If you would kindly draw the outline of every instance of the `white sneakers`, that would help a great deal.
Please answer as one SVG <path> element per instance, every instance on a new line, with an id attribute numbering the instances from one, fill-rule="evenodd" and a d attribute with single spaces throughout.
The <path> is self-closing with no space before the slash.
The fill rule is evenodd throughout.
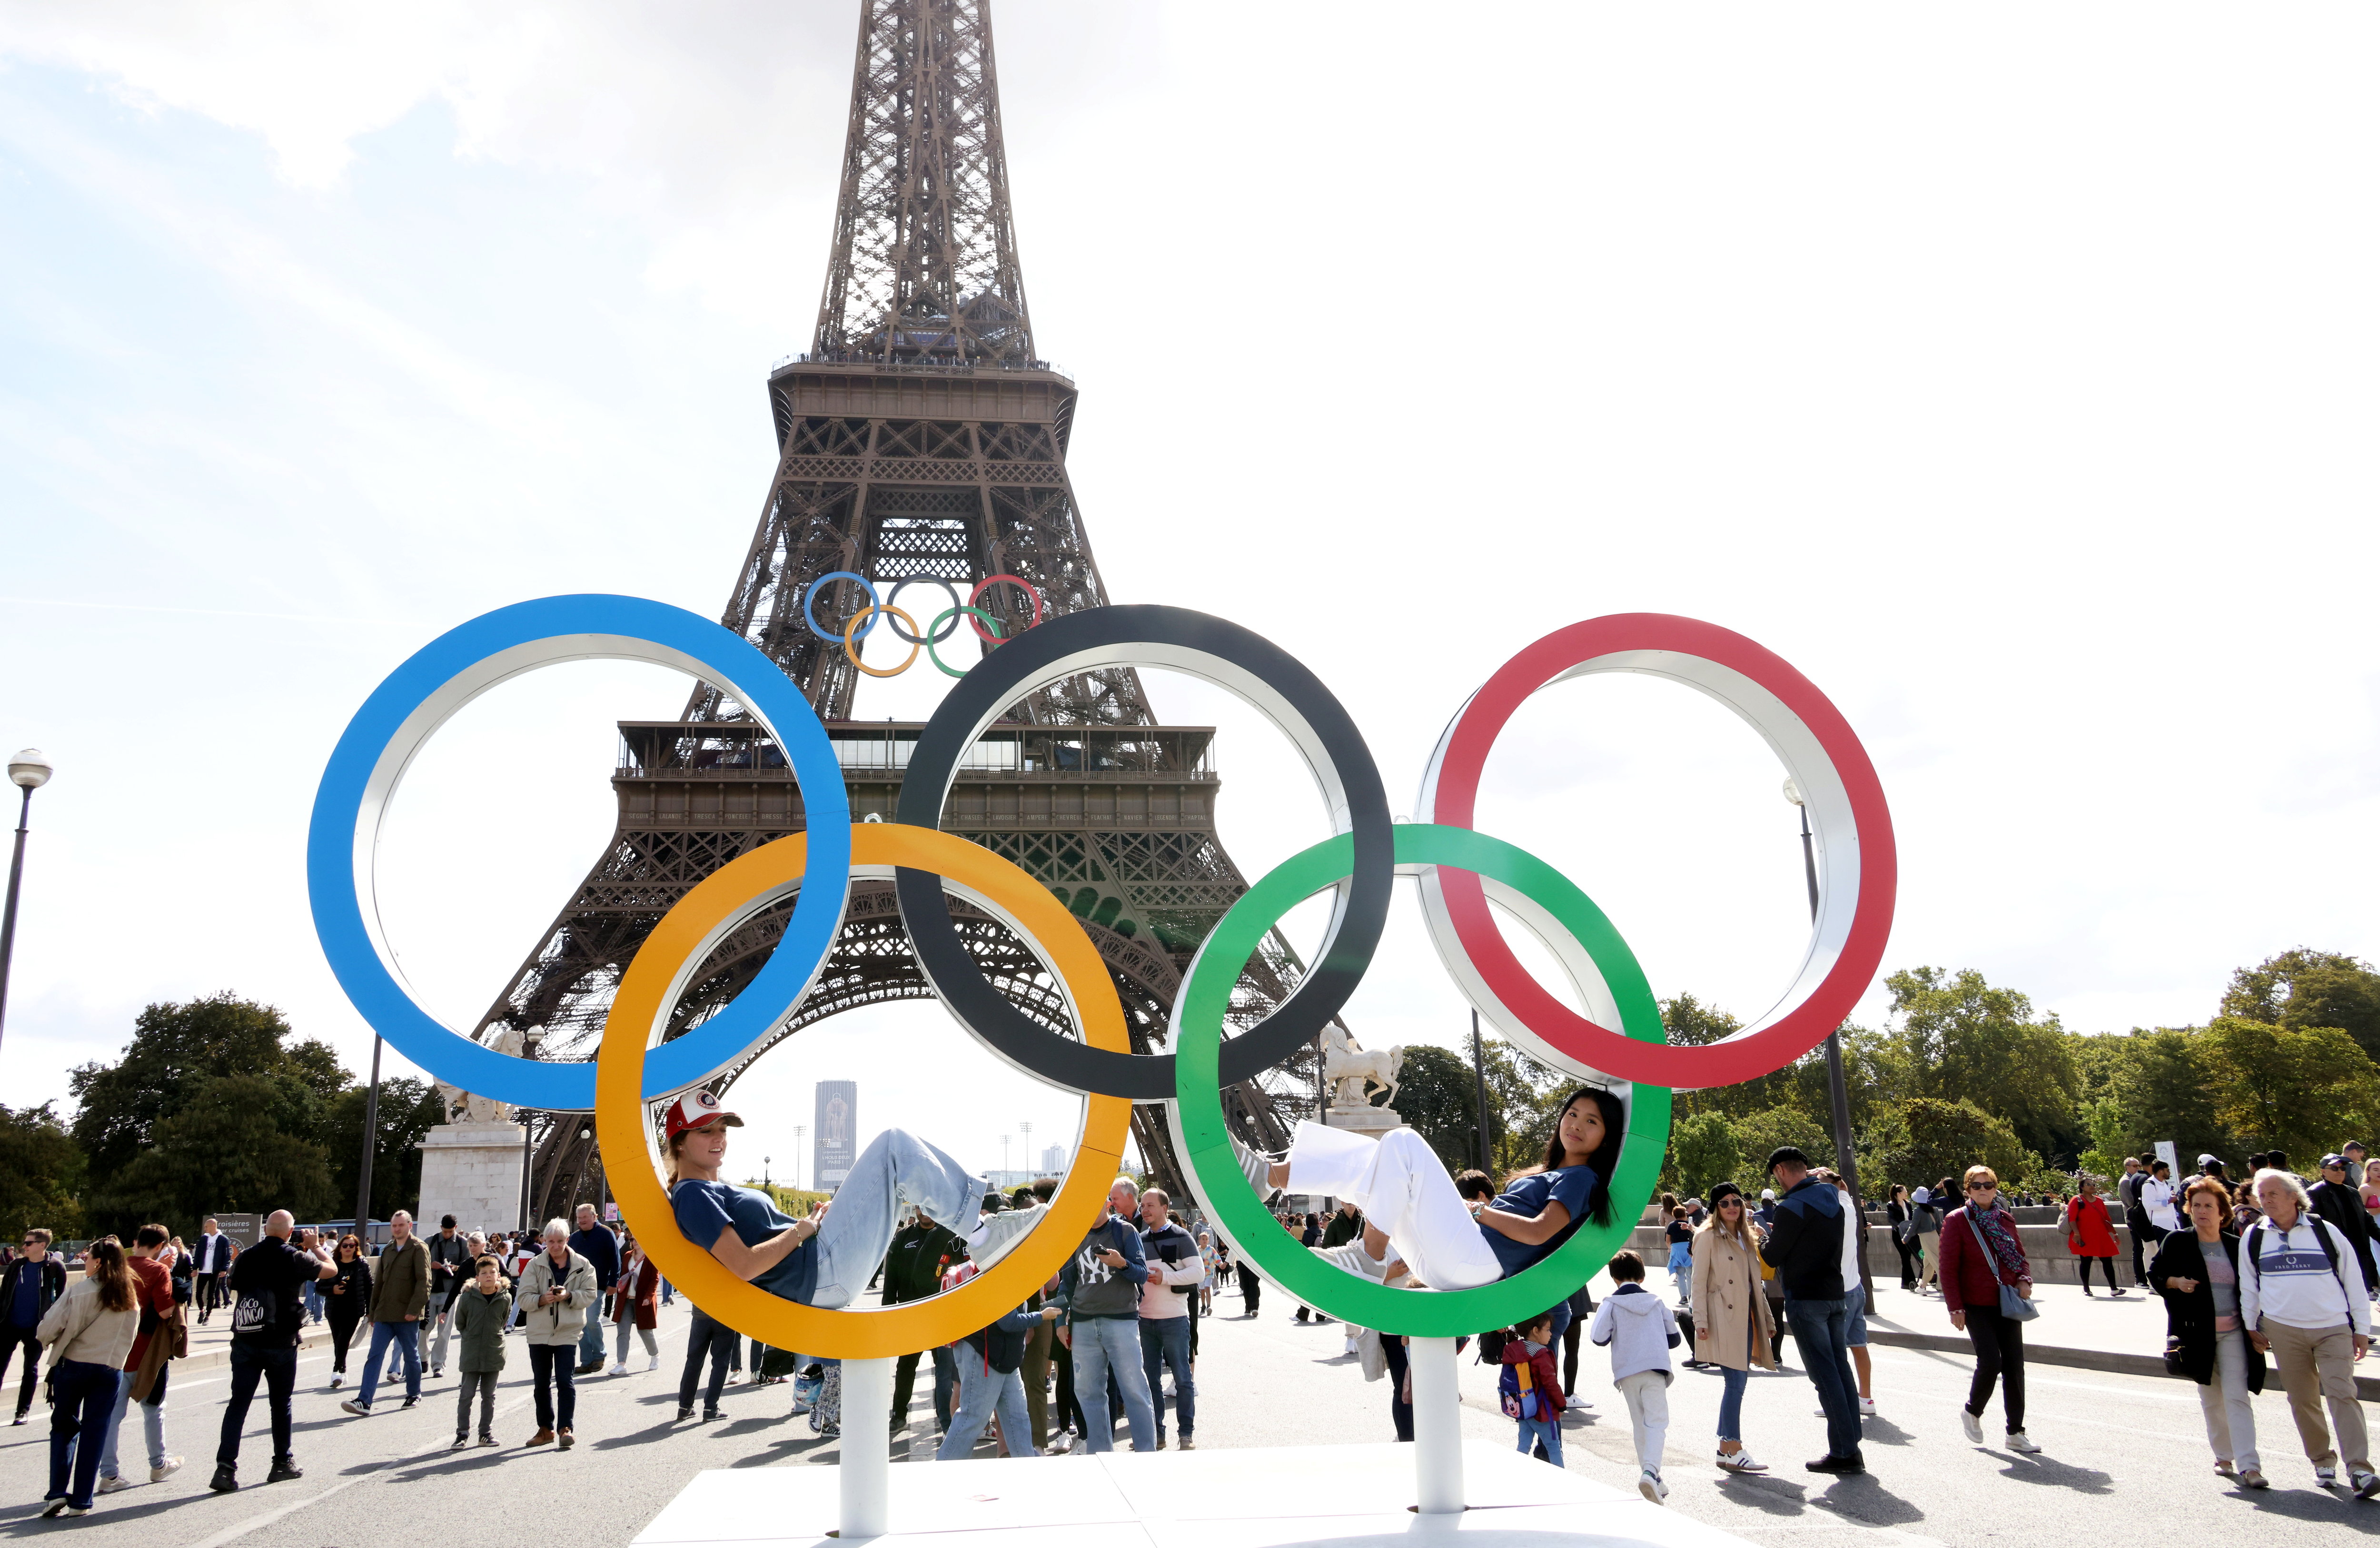
<path id="1" fill-rule="evenodd" d="M 101 1478 L 96 1484 L 95 1494 L 110 1494 L 132 1487 L 134 1482 L 129 1477 L 119 1474 Z"/>
<path id="2" fill-rule="evenodd" d="M 179 1454 L 168 1457 L 163 1464 L 152 1469 L 150 1474 L 150 1481 L 155 1483 L 164 1481 L 184 1465 L 184 1459 Z"/>
<path id="3" fill-rule="evenodd" d="M 624 1376 L 629 1373 L 628 1367 L 624 1360 L 614 1363 L 606 1374 L 613 1377 Z"/>
<path id="4" fill-rule="evenodd" d="M 2038 1454 L 2043 1449 L 2036 1444 L 2032 1442 L 2023 1431 L 2012 1431 L 2006 1435 L 2005 1444 L 2008 1449 L 2023 1454 Z"/>
<path id="5" fill-rule="evenodd" d="M 649 1361 L 646 1369 L 648 1373 L 657 1371 L 661 1364 L 661 1358 L 657 1353 L 649 1358 Z"/>
<path id="6" fill-rule="evenodd" d="M 1378 1281 L 1384 1280 L 1387 1267 L 1387 1261 L 1373 1258 L 1358 1240 L 1335 1248 L 1315 1248 L 1310 1250 L 1316 1256 L 1346 1271 Z"/>
<path id="7" fill-rule="evenodd" d="M 1663 1504 L 1670 1493 L 1670 1489 L 1657 1469 L 1646 1468 L 1641 1470 L 1638 1485 L 1640 1494 L 1647 1500 L 1656 1504 Z"/>
<path id="8" fill-rule="evenodd" d="M 1282 1191 L 1272 1188 L 1269 1180 L 1269 1169 L 1274 1161 L 1234 1139 L 1232 1143 L 1232 1152 L 1260 1203 L 1269 1205 Z"/>
<path id="9" fill-rule="evenodd" d="M 1980 1417 L 1969 1410 L 1961 1404 L 1959 1410 L 1962 1432 L 1967 1441 L 1973 1445 L 1983 1445 L 1984 1434 Z"/>
<path id="10" fill-rule="evenodd" d="M 1043 1218 L 1048 1215 L 1050 1206 L 1045 1203 L 1037 1203 L 1032 1208 L 1003 1211 L 984 1216 L 968 1239 L 970 1253 L 979 1270 L 988 1270 L 997 1263 Z"/>
<path id="11" fill-rule="evenodd" d="M 1857 1399 L 1859 1414 L 1863 1417 L 1873 1417 L 1876 1415 L 1877 1409 L 1875 1400 L 1869 1397 L 1862 1397 Z"/>
<path id="12" fill-rule="evenodd" d="M 1768 1469 L 1766 1465 L 1758 1463 L 1747 1450 L 1740 1450 L 1735 1454 L 1717 1453 L 1717 1466 L 1723 1471 L 1743 1474 L 1766 1473 Z"/>
<path id="13" fill-rule="evenodd" d="M 2380 1475 L 2369 1469 L 2350 1469 L 2350 1481 L 2352 1492 L 2358 1498 L 2368 1499 L 2380 1493 Z"/>

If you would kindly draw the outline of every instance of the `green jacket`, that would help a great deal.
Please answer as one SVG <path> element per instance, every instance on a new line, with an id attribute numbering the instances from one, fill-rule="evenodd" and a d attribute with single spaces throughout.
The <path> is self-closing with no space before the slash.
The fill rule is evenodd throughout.
<path id="1" fill-rule="evenodd" d="M 467 1282 L 456 1291 L 452 1311 L 453 1327 L 460 1345 L 457 1370 L 468 1373 L 500 1373 L 505 1365 L 504 1330 L 513 1300 L 508 1289 L 501 1288 L 492 1296 L 481 1292 L 475 1282 Z"/>
<path id="2" fill-rule="evenodd" d="M 419 1236 L 413 1236 L 400 1248 L 392 1240 L 372 1262 L 372 1289 L 369 1313 L 375 1323 L 397 1323 L 410 1314 L 419 1319 L 426 1319 L 431 1278 L 430 1255 L 426 1245 Z"/>

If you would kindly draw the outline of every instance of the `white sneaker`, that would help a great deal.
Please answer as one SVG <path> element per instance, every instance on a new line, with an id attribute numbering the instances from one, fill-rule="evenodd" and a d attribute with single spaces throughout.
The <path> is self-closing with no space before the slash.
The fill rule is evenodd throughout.
<path id="1" fill-rule="evenodd" d="M 1962 1404 L 1959 1410 L 1963 1433 L 1969 1444 L 1983 1445 L 1984 1437 L 1980 1417 L 1968 1410 Z"/>
<path id="2" fill-rule="evenodd" d="M 119 1474 L 100 1479 L 96 1485 L 95 1494 L 110 1494 L 132 1487 L 134 1482 L 129 1477 Z"/>
<path id="3" fill-rule="evenodd" d="M 606 1374 L 613 1376 L 624 1376 L 629 1373 L 627 1366 L 624 1360 L 615 1363 Z"/>
<path id="4" fill-rule="evenodd" d="M 1316 1248 L 1310 1250 L 1314 1255 L 1348 1272 L 1379 1281 L 1384 1279 L 1387 1264 L 1385 1260 L 1373 1258 L 1359 1240 L 1355 1240 L 1332 1249 Z"/>
<path id="5" fill-rule="evenodd" d="M 1669 1487 L 1656 1469 L 1647 1468 L 1641 1470 L 1638 1486 L 1640 1494 L 1647 1500 L 1656 1504 L 1663 1503 L 1670 1493 Z"/>
<path id="6" fill-rule="evenodd" d="M 1066 1455 L 1073 1449 L 1074 1438 L 1071 1434 L 1062 1432 L 1054 1437 L 1044 1449 L 1044 1456 L 1058 1457 Z"/>
<path id="7" fill-rule="evenodd" d="M 1758 1463 L 1746 1449 L 1734 1454 L 1718 1453 L 1717 1465 L 1721 1470 L 1744 1474 L 1759 1474 L 1768 1470 L 1766 1465 Z"/>
<path id="8" fill-rule="evenodd" d="M 2338 1479 L 2337 1468 L 2317 1466 L 2314 1469 L 2317 1487 L 2326 1489 L 2335 1488 Z"/>
<path id="9" fill-rule="evenodd" d="M 184 1460 L 182 1457 L 176 1455 L 168 1457 L 162 1465 L 152 1468 L 150 1475 L 150 1481 L 155 1483 L 164 1481 L 183 1466 Z"/>
<path id="10" fill-rule="evenodd" d="M 2369 1499 L 2380 1493 L 2380 1474 L 2365 1469 L 2350 1469 L 2350 1481 L 2351 1492 L 2359 1498 Z"/>
<path id="11" fill-rule="evenodd" d="M 1272 1188 L 1269 1180 L 1269 1168 L 1276 1161 L 1233 1139 L 1232 1148 L 1239 1166 L 1260 1203 L 1269 1205 L 1283 1191 Z"/>
<path id="12" fill-rule="evenodd" d="M 648 1373 L 656 1371 L 660 1368 L 661 1362 L 660 1355 L 656 1354 L 650 1358 L 646 1369 Z"/>
<path id="13" fill-rule="evenodd" d="M 1048 1215 L 1050 1207 L 1046 1203 L 1037 1203 L 1032 1208 L 1005 1211 L 984 1216 L 968 1239 L 970 1253 L 979 1271 L 990 1269 Z"/>
<path id="14" fill-rule="evenodd" d="M 1874 1399 L 1863 1397 L 1857 1399 L 1858 1410 L 1862 1417 L 1875 1417 L 1878 1411 Z"/>
<path id="15" fill-rule="evenodd" d="M 2023 1431 L 2013 1431 L 2006 1434 L 2005 1443 L 2008 1449 L 2023 1454 L 2038 1454 L 2043 1449 L 2036 1444 L 2032 1442 Z"/>

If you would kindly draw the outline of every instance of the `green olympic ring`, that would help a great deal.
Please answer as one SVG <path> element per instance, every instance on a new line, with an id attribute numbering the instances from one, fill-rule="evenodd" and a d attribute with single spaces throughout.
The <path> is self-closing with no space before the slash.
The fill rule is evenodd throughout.
<path id="1" fill-rule="evenodd" d="M 1295 904 L 1344 880 L 1353 871 L 1353 840 L 1343 833 L 1296 854 L 1256 883 L 1227 913 L 1196 955 L 1179 1001 L 1173 1131 L 1196 1195 L 1243 1253 L 1295 1299 L 1356 1326 L 1408 1336 L 1458 1336 L 1518 1324 L 1568 1298 L 1624 1245 L 1656 1188 L 1671 1123 L 1670 1088 L 1634 1083 L 1620 1162 L 1609 1183 L 1611 1224 L 1585 1223 L 1559 1251 L 1518 1275 L 1488 1285 L 1446 1292 L 1394 1288 L 1354 1276 L 1321 1260 L 1282 1232 L 1245 1181 L 1231 1147 L 1218 1082 L 1222 1022 L 1232 988 L 1268 931 Z M 1438 865 L 1466 870 L 1509 886 L 1546 911 L 1586 950 L 1617 1004 L 1625 1035 L 1650 1044 L 1667 1041 L 1658 1005 L 1633 953 L 1599 908 L 1561 873 L 1516 847 L 1465 828 L 1400 823 L 1393 828 L 1397 865 Z"/>
<path id="2" fill-rule="evenodd" d="M 935 644 L 935 633 L 944 619 L 958 615 L 969 615 L 983 620 L 991 626 L 995 642 L 1004 636 L 1004 627 L 1000 620 L 987 611 L 969 606 L 954 606 L 936 615 L 923 633 L 926 651 L 933 665 L 952 678 L 964 678 L 966 674 L 966 670 L 953 669 L 941 660 Z"/>

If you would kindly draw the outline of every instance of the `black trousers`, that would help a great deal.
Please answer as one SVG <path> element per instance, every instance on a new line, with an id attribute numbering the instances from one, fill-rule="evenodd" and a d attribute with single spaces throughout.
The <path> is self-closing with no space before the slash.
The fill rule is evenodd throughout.
<path id="1" fill-rule="evenodd" d="M 1054 1332 L 1050 1354 L 1056 1373 L 1056 1429 L 1071 1429 L 1076 1435 L 1088 1436 L 1087 1424 L 1074 1388 L 1074 1364 L 1070 1346 L 1055 1339 Z"/>
<path id="2" fill-rule="evenodd" d="M 1895 1238 L 1895 1245 L 1901 1265 L 1902 1289 L 1908 1290 L 1914 1288 L 1921 1276 L 1921 1266 L 1918 1260 L 1918 1246 L 1914 1237 L 1907 1240 Z"/>
<path id="3" fill-rule="evenodd" d="M 362 1319 L 361 1306 L 349 1307 L 346 1302 L 346 1298 L 337 1298 L 326 1311 L 326 1316 L 333 1334 L 334 1373 L 344 1373 L 346 1370 L 346 1357 L 358 1324 Z"/>
<path id="4" fill-rule="evenodd" d="M 2134 1225 L 2132 1231 L 2132 1254 L 2136 1283 L 2144 1288 L 2148 1288 L 2148 1275 L 2144 1260 L 2152 1260 L 2168 1232 L 2143 1219 Z"/>
<path id="5" fill-rule="evenodd" d="M 933 1397 L 938 1433 L 946 1433 L 952 1422 L 958 1381 L 954 1352 L 943 1346 L 929 1350 L 933 1378 Z M 918 1351 L 901 1356 L 896 1362 L 891 1415 L 895 1427 L 906 1421 L 920 1359 Z"/>
<path id="6" fill-rule="evenodd" d="M 1242 1290 L 1245 1312 L 1252 1318 L 1258 1311 L 1262 1281 L 1250 1265 L 1243 1264 L 1237 1269 L 1237 1278 Z"/>
<path id="7" fill-rule="evenodd" d="M 2080 1280 L 2086 1294 L 2090 1293 L 2090 1277 L 2093 1265 L 2097 1264 L 2104 1272 L 2108 1288 L 2111 1292 L 2118 1288 L 2115 1265 L 2116 1260 L 2113 1256 L 2102 1257 L 2082 1256 L 2078 1259 Z"/>
<path id="8" fill-rule="evenodd" d="M 19 1392 L 15 1411 L 19 1418 L 29 1414 L 37 1385 L 42 1349 L 36 1329 L 0 1325 L 0 1387 L 4 1387 L 7 1370 L 16 1350 L 21 1346 L 24 1357 Z"/>
<path id="9" fill-rule="evenodd" d="M 2023 1430 L 2025 1402 L 2022 1322 L 2002 1316 L 1997 1310 L 1970 1306 L 1965 1310 L 1966 1332 L 1977 1359 L 1967 1406 L 1968 1411 L 1980 1417 L 1990 1401 L 1996 1379 L 2001 1384 L 2008 1432 L 2013 1433 Z"/>
<path id="10" fill-rule="evenodd" d="M 537 1344 L 528 1345 L 534 1385 L 534 1404 L 540 1429 L 574 1429 L 575 1401 L 575 1375 L 577 1358 L 577 1343 L 559 1345 Z"/>
<path id="11" fill-rule="evenodd" d="M 261 1380 L 267 1387 L 274 1460 L 290 1457 L 292 1443 L 292 1403 L 297 1359 L 296 1348 L 252 1349 L 235 1339 L 230 1348 L 230 1389 L 221 1426 L 217 1461 L 223 1467 L 237 1467 L 244 1422 Z"/>
<path id="12" fill-rule="evenodd" d="M 1413 1408 L 1403 1397 L 1408 1361 L 1403 1337 L 1383 1333 L 1380 1336 L 1390 1386 L 1391 1420 L 1397 1442 L 1410 1443 L 1415 1440 Z"/>

